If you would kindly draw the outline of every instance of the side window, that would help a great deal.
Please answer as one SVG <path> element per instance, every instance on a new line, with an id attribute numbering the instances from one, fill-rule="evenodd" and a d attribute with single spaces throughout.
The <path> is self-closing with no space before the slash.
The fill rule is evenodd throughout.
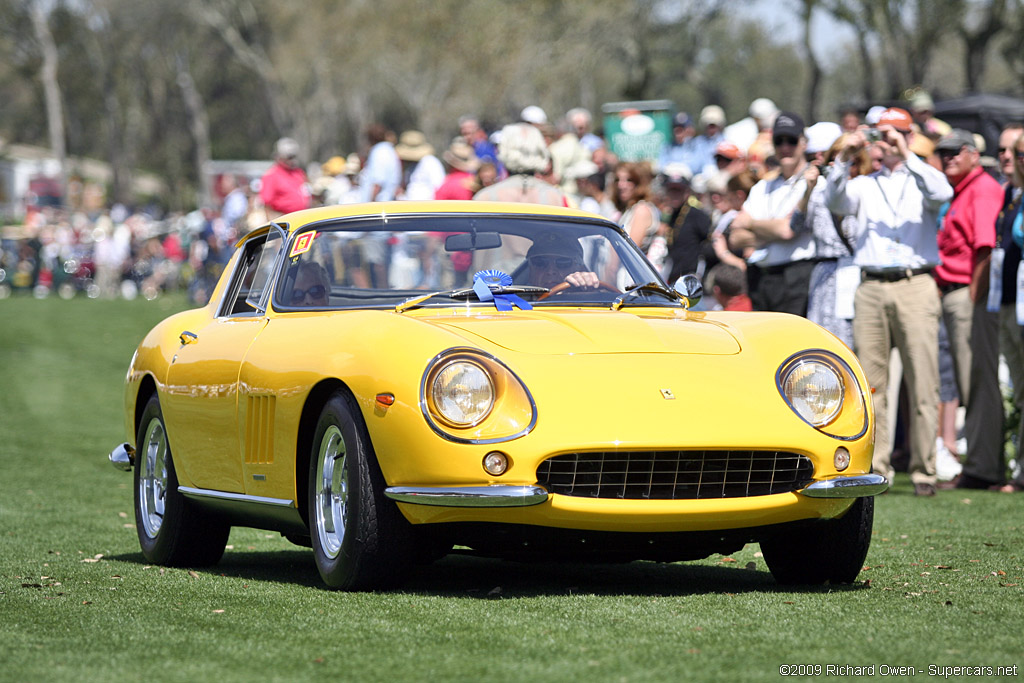
<path id="1" fill-rule="evenodd" d="M 280 233 L 272 233 L 264 239 L 256 239 L 246 244 L 235 275 L 229 295 L 224 304 L 221 314 L 231 316 L 256 314 L 266 307 L 260 304 L 273 272 L 273 267 L 282 245 Z"/>

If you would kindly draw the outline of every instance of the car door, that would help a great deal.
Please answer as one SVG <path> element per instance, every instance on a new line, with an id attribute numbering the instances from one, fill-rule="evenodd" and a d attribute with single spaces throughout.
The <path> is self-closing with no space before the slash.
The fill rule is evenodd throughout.
<path id="1" fill-rule="evenodd" d="M 182 344 L 168 371 L 163 411 L 176 461 L 182 471 L 181 482 L 195 488 L 236 493 L 244 493 L 242 474 L 242 447 L 238 419 L 239 395 L 239 371 L 245 354 L 267 323 L 265 302 L 283 242 L 283 233 L 275 230 L 245 241 L 216 317 L 195 329 L 180 330 Z"/>

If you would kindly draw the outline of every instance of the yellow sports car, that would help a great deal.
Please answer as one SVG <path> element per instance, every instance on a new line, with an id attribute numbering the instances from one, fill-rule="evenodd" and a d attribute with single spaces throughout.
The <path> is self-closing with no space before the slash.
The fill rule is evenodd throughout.
<path id="1" fill-rule="evenodd" d="M 617 225 L 585 212 L 532 205 L 471 202 L 401 202 L 328 207 L 289 214 L 241 239 L 207 307 L 172 316 L 155 327 L 139 345 L 128 370 L 124 400 L 128 440 L 108 456 L 119 469 L 133 470 L 136 526 L 143 553 L 150 562 L 183 566 L 209 565 L 220 560 L 232 524 L 274 530 L 312 548 L 322 580 L 330 587 L 357 590 L 394 586 L 419 562 L 436 560 L 457 545 L 491 556 L 677 561 L 730 552 L 757 541 L 776 580 L 787 583 L 851 582 L 862 566 L 870 540 L 874 498 L 889 484 L 870 470 L 874 430 L 869 390 L 855 356 L 831 334 L 803 319 L 783 314 L 698 312 L 701 284 L 691 275 L 671 290 Z"/>

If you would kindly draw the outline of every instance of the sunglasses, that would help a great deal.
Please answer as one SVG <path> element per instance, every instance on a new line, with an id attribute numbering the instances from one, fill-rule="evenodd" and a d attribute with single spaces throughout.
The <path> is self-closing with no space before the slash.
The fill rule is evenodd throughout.
<path id="1" fill-rule="evenodd" d="M 784 145 L 796 146 L 800 140 L 798 138 L 791 136 L 779 136 L 773 138 L 773 145 L 777 147 Z"/>
<path id="2" fill-rule="evenodd" d="M 962 146 L 960 149 L 954 150 L 944 149 L 937 152 L 938 157 L 943 160 L 952 158 L 958 156 L 962 152 L 963 148 Z"/>
<path id="3" fill-rule="evenodd" d="M 293 304 L 302 302 L 307 294 L 314 299 L 322 298 L 326 293 L 326 288 L 322 285 L 315 285 L 305 290 L 297 288 L 294 288 L 291 294 L 291 301 Z"/>
<path id="4" fill-rule="evenodd" d="M 574 260 L 570 257 L 561 257 L 535 256 L 529 258 L 529 264 L 531 268 L 546 269 L 553 267 L 564 270 L 572 267 Z"/>

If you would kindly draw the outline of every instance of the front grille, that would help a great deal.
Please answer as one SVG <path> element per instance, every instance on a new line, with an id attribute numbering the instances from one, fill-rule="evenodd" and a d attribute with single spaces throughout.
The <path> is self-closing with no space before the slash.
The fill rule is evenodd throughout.
<path id="1" fill-rule="evenodd" d="M 538 483 L 550 492 L 568 496 L 613 499 L 641 499 L 673 500 L 730 498 L 768 495 L 799 490 L 811 482 L 813 475 L 813 465 L 806 456 L 788 452 L 707 450 L 703 451 L 665 451 L 576 453 L 554 456 L 541 463 L 537 472 Z"/>

